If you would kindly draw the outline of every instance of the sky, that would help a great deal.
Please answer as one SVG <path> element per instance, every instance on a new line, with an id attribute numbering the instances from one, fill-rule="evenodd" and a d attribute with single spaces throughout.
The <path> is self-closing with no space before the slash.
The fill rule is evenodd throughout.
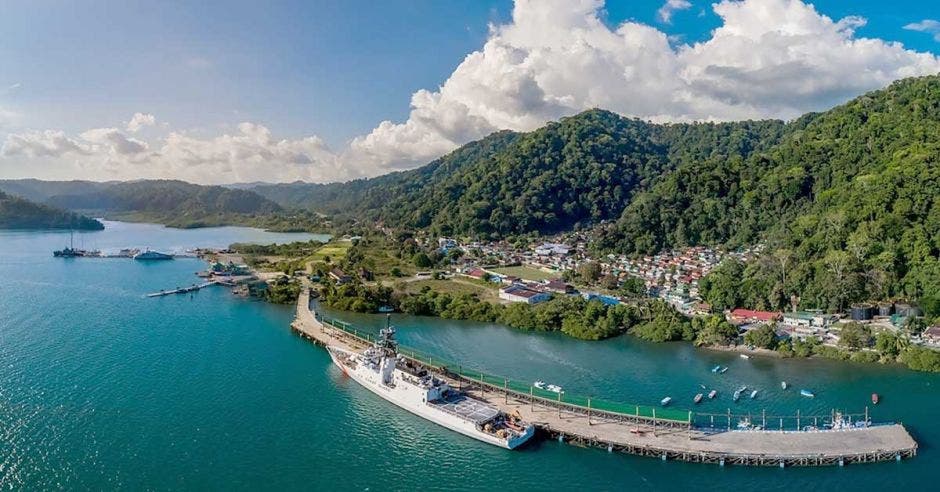
<path id="1" fill-rule="evenodd" d="M 931 2 L 908 0 L 816 0 L 558 0 L 210 1 L 190 2 L 6 0 L 0 4 L 0 178 L 83 179 L 93 180 L 171 178 L 201 183 L 343 181 L 417 167 L 461 145 L 501 129 L 530 131 L 550 121 L 595 107 L 656 122 L 792 118 L 808 111 L 824 110 L 900 78 L 940 73 L 940 13 Z"/>

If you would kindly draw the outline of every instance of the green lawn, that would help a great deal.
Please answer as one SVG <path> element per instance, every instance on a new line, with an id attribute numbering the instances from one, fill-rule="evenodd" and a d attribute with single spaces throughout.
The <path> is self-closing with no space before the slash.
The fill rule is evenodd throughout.
<path id="1" fill-rule="evenodd" d="M 352 248 L 352 243 L 349 241 L 335 241 L 327 244 L 318 249 L 315 253 L 308 258 L 308 261 L 317 262 L 324 261 L 327 256 L 334 262 L 341 260 L 346 256 L 348 249 Z"/>
<path id="2" fill-rule="evenodd" d="M 515 267 L 509 267 L 494 269 L 492 271 L 503 274 L 519 277 L 525 280 L 531 280 L 536 281 L 547 280 L 561 277 L 561 272 L 555 272 L 549 273 L 535 268 L 524 266 L 517 266 Z"/>

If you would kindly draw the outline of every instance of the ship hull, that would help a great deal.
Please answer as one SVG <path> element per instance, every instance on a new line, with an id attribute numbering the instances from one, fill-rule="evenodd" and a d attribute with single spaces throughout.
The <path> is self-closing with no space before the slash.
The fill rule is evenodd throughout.
<path id="1" fill-rule="evenodd" d="M 350 368 L 337 358 L 337 353 L 345 353 L 349 355 L 356 355 L 341 348 L 330 346 L 328 351 L 334 364 L 352 379 L 370 391 L 401 408 L 443 427 L 483 442 L 508 449 L 515 449 L 529 440 L 534 435 L 534 426 L 527 427 L 524 434 L 508 439 L 501 439 L 477 429 L 475 423 L 445 413 L 421 401 L 412 401 L 399 391 L 382 384 L 372 378 L 361 368 Z"/>

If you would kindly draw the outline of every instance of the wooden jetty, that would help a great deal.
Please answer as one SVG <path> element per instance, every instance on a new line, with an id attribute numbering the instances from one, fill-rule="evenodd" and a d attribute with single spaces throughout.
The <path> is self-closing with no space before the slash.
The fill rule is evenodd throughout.
<path id="1" fill-rule="evenodd" d="M 190 286 L 169 290 L 162 290 L 158 292 L 148 294 L 145 296 L 150 298 L 178 294 L 183 294 L 197 291 L 218 283 L 215 281 L 211 281 L 199 284 L 194 284 Z"/>
<path id="2" fill-rule="evenodd" d="M 484 400 L 506 412 L 518 412 L 525 419 L 536 424 L 542 435 L 562 442 L 666 460 L 725 465 L 770 466 L 780 467 L 842 465 L 907 459 L 916 455 L 918 445 L 902 424 L 869 424 L 865 414 L 865 426 L 840 429 L 812 430 L 732 430 L 730 412 L 727 416 L 727 427 L 698 426 L 692 412 L 685 418 L 657 416 L 655 407 L 651 415 L 637 407 L 635 412 L 595 408 L 590 397 L 585 404 L 562 401 L 561 393 L 556 399 L 510 387 L 507 380 L 495 381 L 481 373 L 477 378 L 462 369 L 450 368 L 413 355 L 414 359 L 447 380 L 451 385 Z M 360 350 L 372 344 L 372 335 L 359 332 L 340 322 L 331 322 L 318 317 L 309 307 L 309 290 L 304 288 L 298 300 L 297 313 L 291 328 L 303 337 L 320 345 L 334 345 L 353 350 Z M 803 416 L 803 422 L 810 422 L 815 418 Z M 408 349 L 399 351 L 408 358 Z"/>

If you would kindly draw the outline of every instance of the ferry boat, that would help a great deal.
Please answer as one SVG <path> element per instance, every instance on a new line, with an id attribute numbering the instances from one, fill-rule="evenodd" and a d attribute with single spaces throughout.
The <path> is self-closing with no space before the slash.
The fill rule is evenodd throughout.
<path id="1" fill-rule="evenodd" d="M 380 337 L 374 346 L 359 354 L 330 344 L 327 348 L 333 362 L 346 374 L 367 389 L 394 404 L 419 416 L 444 427 L 481 441 L 508 449 L 515 449 L 533 437 L 535 430 L 533 425 L 524 421 L 518 413 L 508 414 L 484 401 L 454 390 L 444 381 L 431 374 L 423 367 L 397 353 L 397 343 L 394 338 L 395 328 L 388 326 L 380 331 Z"/>
<path id="2" fill-rule="evenodd" d="M 671 397 L 669 397 L 667 396 L 661 400 L 661 404 L 663 407 L 668 406 L 671 402 L 672 401 Z"/>
<path id="3" fill-rule="evenodd" d="M 815 394 L 811 391 L 805 389 L 801 389 L 800 392 L 801 396 L 807 397 L 810 398 L 814 398 Z"/>
<path id="4" fill-rule="evenodd" d="M 694 398 L 694 402 L 695 404 L 699 404 L 702 400 L 703 398 L 703 394 L 701 393 L 697 393 Z"/>
<path id="5" fill-rule="evenodd" d="M 714 399 L 717 395 L 717 390 L 711 390 L 708 394 L 708 398 L 710 399 Z"/>

